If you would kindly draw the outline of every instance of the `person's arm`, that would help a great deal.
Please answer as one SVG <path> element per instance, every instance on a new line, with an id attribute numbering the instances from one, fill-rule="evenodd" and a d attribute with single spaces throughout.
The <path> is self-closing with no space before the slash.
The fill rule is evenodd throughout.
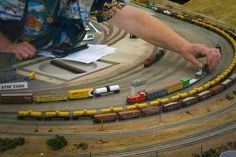
<path id="1" fill-rule="evenodd" d="M 126 6 L 118 12 L 110 21 L 113 24 L 131 33 L 136 35 L 141 38 L 155 45 L 171 50 L 180 54 L 187 60 L 197 66 L 202 67 L 202 63 L 198 61 L 196 57 L 200 55 L 206 56 L 210 69 L 214 69 L 220 61 L 221 56 L 219 51 L 214 48 L 209 48 L 202 44 L 193 44 L 187 41 L 187 40 L 180 36 L 169 28 L 159 20 L 141 11 L 130 6 Z"/>
<path id="2" fill-rule="evenodd" d="M 26 59 L 31 58 L 36 55 L 36 50 L 30 43 L 26 42 L 15 43 L 9 40 L 5 35 L 0 32 L 0 51 L 10 53 L 14 53 L 17 59 L 18 60 L 22 60 Z"/>

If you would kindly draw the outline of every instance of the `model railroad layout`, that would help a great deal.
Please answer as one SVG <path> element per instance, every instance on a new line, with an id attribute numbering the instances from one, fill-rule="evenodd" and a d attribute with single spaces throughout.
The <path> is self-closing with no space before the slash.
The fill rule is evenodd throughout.
<path id="1" fill-rule="evenodd" d="M 100 113 L 96 110 L 90 110 L 74 111 L 70 112 L 66 111 L 52 111 L 48 112 L 26 111 L 19 111 L 16 116 L 20 119 L 29 118 L 44 119 L 46 120 L 54 118 L 65 119 L 67 120 L 72 119 L 77 119 L 83 117 L 91 117 L 97 123 L 110 121 L 123 120 L 156 114 L 162 112 L 166 112 L 174 110 L 191 105 L 200 101 L 202 101 L 223 91 L 236 82 L 236 74 L 232 74 L 233 69 L 235 68 L 236 62 L 236 57 L 235 54 L 231 63 L 222 73 L 217 76 L 212 80 L 189 91 L 182 93 L 178 93 L 178 94 L 168 98 L 162 98 L 162 97 L 180 90 L 189 86 L 193 83 L 193 81 L 186 79 L 181 80 L 177 85 L 171 85 L 172 88 L 167 87 L 165 89 L 152 92 L 140 92 L 135 96 L 131 96 L 127 98 L 127 102 L 136 104 L 125 107 L 127 108 L 119 107 L 112 107 L 100 110 Z M 152 7 L 141 4 L 137 4 L 151 9 L 156 12 L 164 14 L 205 28 L 217 33 L 222 36 L 230 42 L 236 54 L 236 41 L 235 43 L 236 36 L 234 32 L 215 25 L 209 23 L 201 19 L 183 13 L 179 13 L 164 9 L 151 6 Z M 117 87 L 112 88 L 102 87 L 96 95 L 96 89 L 90 88 L 83 89 L 83 93 L 77 92 L 82 89 L 78 89 L 68 91 L 68 96 L 62 97 L 55 97 L 51 98 L 46 96 L 41 99 L 38 99 L 31 94 L 27 95 L 26 102 L 32 103 L 33 101 L 38 102 L 58 101 L 62 100 L 92 97 L 93 96 L 98 96 L 109 93 L 114 92 L 114 93 L 119 92 L 118 85 L 114 85 Z M 4 103 L 4 93 L 1 96 L 1 102 Z M 142 95 L 142 99 L 135 99 L 135 97 L 141 97 Z M 144 102 L 153 99 L 157 99 L 150 102 Z M 221 50 L 221 46 L 217 48 Z M 144 101 L 143 103 L 137 103 L 142 101 Z M 10 99 L 14 99 L 14 95 L 13 97 Z"/>

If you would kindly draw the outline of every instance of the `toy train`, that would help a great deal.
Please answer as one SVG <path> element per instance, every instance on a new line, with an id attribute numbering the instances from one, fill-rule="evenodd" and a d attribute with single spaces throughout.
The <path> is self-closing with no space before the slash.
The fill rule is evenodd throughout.
<path id="1" fill-rule="evenodd" d="M 107 122 L 119 120 L 124 120 L 141 117 L 153 115 L 158 114 L 162 112 L 167 112 L 183 108 L 204 100 L 221 92 L 226 89 L 231 85 L 236 82 L 236 73 L 233 74 L 225 80 L 218 84 L 212 87 L 207 90 L 204 90 L 199 87 L 195 89 L 188 92 L 179 94 L 170 98 L 160 98 L 154 101 L 151 101 L 149 106 L 147 103 L 137 103 L 133 105 L 125 107 L 126 109 L 122 107 L 114 107 L 103 109 L 98 113 L 97 110 L 85 110 L 69 112 L 70 111 L 56 111 L 40 112 L 30 111 L 32 110 L 26 111 L 19 111 L 17 114 L 17 118 L 21 120 L 27 118 L 32 118 L 40 120 L 62 119 L 67 120 L 73 119 L 74 120 L 81 118 L 87 117 L 88 118 L 92 118 L 95 123 Z"/>
<path id="2" fill-rule="evenodd" d="M 210 72 L 208 66 L 208 64 L 205 64 L 201 70 L 195 74 L 195 78 L 192 79 L 186 78 L 181 79 L 180 82 L 173 84 L 165 88 L 155 91 L 141 91 L 136 94 L 137 95 L 132 96 L 128 96 L 126 100 L 127 104 L 137 103 L 148 100 L 147 101 L 162 97 L 166 96 L 173 93 L 181 90 L 187 87 L 192 85 L 203 78 L 206 75 Z"/>
<path id="3" fill-rule="evenodd" d="M 20 120 L 22 120 L 26 118 L 33 118 L 39 120 L 46 120 L 57 119 L 61 119 L 68 120 L 73 119 L 75 120 L 82 117 L 92 117 L 98 112 L 95 110 L 90 110 L 76 111 L 72 112 L 66 111 L 52 111 L 44 112 L 28 110 L 29 111 L 19 111 L 17 114 L 17 118 Z"/>
<path id="4" fill-rule="evenodd" d="M 149 57 L 144 61 L 144 66 L 145 68 L 149 67 L 160 60 L 165 54 L 166 52 L 166 50 L 162 48 L 158 48 L 160 49 L 156 52 L 155 52 Z"/>
<path id="5" fill-rule="evenodd" d="M 42 96 L 35 96 L 31 93 L 21 94 L 1 94 L 0 98 L 2 104 L 21 104 L 19 103 L 26 104 L 30 104 L 34 102 L 40 103 L 41 102 L 61 101 L 68 100 L 88 98 L 96 96 L 94 97 L 96 97 L 111 93 L 118 93 L 120 92 L 120 88 L 119 85 L 110 85 L 112 86 L 108 86 L 99 88 L 86 88 L 80 89 L 68 90 L 67 95 L 63 95 L 57 96 L 59 95 L 51 96 L 46 95 Z"/>
<path id="6" fill-rule="evenodd" d="M 94 121 L 98 123 L 103 122 L 119 120 L 124 120 L 144 116 L 156 114 L 163 112 L 166 112 L 191 105 L 198 102 L 206 99 L 217 94 L 230 86 L 231 84 L 236 82 L 236 74 L 234 74 L 229 77 L 228 76 L 234 68 L 236 64 L 236 57 L 234 56 L 232 63 L 219 75 L 212 80 L 202 85 L 187 92 L 178 94 L 169 98 L 159 98 L 156 100 L 151 101 L 148 106 L 146 103 L 127 106 L 126 109 L 122 107 L 103 109 L 98 113 L 96 110 L 88 111 L 87 110 L 70 112 L 64 111 L 60 111 L 50 112 L 50 114 L 45 114 L 46 112 L 21 111 L 18 112 L 18 118 L 22 119 L 30 117 L 40 119 L 45 119 L 45 120 L 54 118 L 73 119 L 77 119 L 83 117 L 92 117 Z M 194 17 L 174 13 L 170 11 L 171 16 L 187 21 L 214 31 L 220 34 L 230 41 L 233 47 L 236 55 L 236 44 L 235 40 L 234 40 L 236 36 L 234 32 L 230 31 L 232 34 L 228 33 L 228 31 L 203 21 L 202 19 L 198 19 Z M 194 75 L 201 77 L 201 72 L 199 72 Z M 49 118 L 48 115 L 55 115 Z M 157 9 L 155 6 L 151 9 Z"/>
<path id="7" fill-rule="evenodd" d="M 202 91 L 197 94 L 193 95 L 192 91 L 180 94 L 179 95 L 168 98 L 157 99 L 156 101 L 152 101 L 149 106 L 145 103 L 141 104 L 137 104 L 129 106 L 127 106 L 127 110 L 126 111 L 98 114 L 94 115 L 94 122 L 97 123 L 113 121 L 119 120 L 123 120 L 140 117 L 143 116 L 148 116 L 158 114 L 162 112 L 167 112 L 179 109 L 183 107 L 186 107 L 196 103 L 204 100 L 219 93 L 230 86 L 231 85 L 236 82 L 236 74 L 233 74 L 232 76 L 217 85 L 214 86 L 208 89 L 209 90 Z M 196 90 L 200 90 L 197 87 Z M 177 99 L 173 97 L 178 97 Z"/>

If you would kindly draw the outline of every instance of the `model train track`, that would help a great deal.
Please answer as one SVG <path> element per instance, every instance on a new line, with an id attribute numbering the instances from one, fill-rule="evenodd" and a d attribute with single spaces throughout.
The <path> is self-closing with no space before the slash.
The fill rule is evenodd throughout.
<path id="1" fill-rule="evenodd" d="M 127 147 L 120 150 L 116 150 L 104 152 L 92 152 L 91 156 L 98 157 L 120 157 L 131 156 L 136 155 L 144 157 L 146 156 L 155 155 L 157 156 L 157 153 L 165 152 L 195 144 L 201 142 L 207 141 L 207 140 L 212 138 L 230 133 L 236 131 L 236 123 L 233 121 L 231 121 L 207 130 L 188 136 L 164 142 L 137 147 L 127 148 Z M 64 157 L 87 157 L 91 154 L 80 154 L 78 155 L 67 155 Z"/>
<path id="2" fill-rule="evenodd" d="M 217 126 L 200 132 L 195 134 L 179 138 L 160 143 L 156 143 L 143 146 L 140 147 L 124 148 L 120 150 L 116 150 L 104 152 L 92 152 L 93 156 L 98 156 L 96 157 L 103 156 L 119 156 L 140 155 L 145 156 L 153 154 L 155 154 L 157 150 L 159 152 L 164 152 L 190 145 L 208 140 L 210 138 L 211 138 L 222 135 L 227 134 L 236 130 L 236 125 L 235 120 L 227 122 Z M 0 134 L 4 134 L 11 135 L 32 136 L 51 136 L 54 134 L 44 133 L 46 134 L 36 133 L 26 133 L 10 132 L 4 133 L 4 132 Z M 68 156 L 73 157 L 80 156 L 78 157 L 88 156 L 88 154 L 79 154 L 75 155 L 68 155 Z M 70 137 L 72 136 L 73 137 L 77 136 L 78 138 L 78 134 L 61 134 L 61 135 Z M 113 134 L 116 135 L 118 134 Z"/>
<path id="3" fill-rule="evenodd" d="M 188 120 L 180 121 L 163 125 L 157 125 L 150 127 L 146 128 L 142 128 L 134 130 L 119 131 L 101 132 L 83 132 L 72 134 L 62 134 L 66 136 L 68 135 L 81 136 L 99 137 L 114 136 L 118 135 L 139 134 L 148 133 L 153 132 L 160 131 L 164 129 L 174 128 L 174 127 L 192 124 L 197 123 L 204 120 L 212 119 L 225 114 L 232 111 L 236 109 L 236 103 L 234 103 L 230 105 L 214 112 L 209 113 L 202 116 L 193 118 Z M 4 113 L 0 113 L 0 120 L 1 124 L 23 125 L 27 126 L 28 125 L 30 126 L 35 125 L 35 121 L 19 121 L 15 122 L 15 116 L 14 114 Z M 81 125 L 88 124 L 86 119 L 84 124 L 83 121 L 67 121 L 66 123 L 63 121 L 38 121 L 37 124 L 39 126 L 60 126 Z M 0 134 L 12 134 L 12 133 L 8 131 L 9 132 L 0 132 Z M 55 134 L 60 134 L 58 133 L 50 133 L 50 135 Z M 29 133 L 24 133 L 22 134 L 26 135 Z M 150 119 L 152 118 L 151 116 Z M 118 122 L 121 123 L 123 122 Z"/>

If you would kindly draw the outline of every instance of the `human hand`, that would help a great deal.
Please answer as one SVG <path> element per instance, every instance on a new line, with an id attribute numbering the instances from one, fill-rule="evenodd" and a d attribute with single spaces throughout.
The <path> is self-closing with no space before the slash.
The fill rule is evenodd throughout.
<path id="1" fill-rule="evenodd" d="M 208 66 L 209 64 L 209 69 L 211 70 L 215 69 L 218 64 L 220 63 L 221 55 L 218 49 L 214 48 L 210 48 L 205 45 L 201 44 L 188 44 L 190 45 L 186 46 L 180 54 L 187 60 L 193 64 L 199 67 L 203 67 L 202 63 L 197 59 L 200 55 L 202 58 L 202 56 L 207 58 Z"/>
<path id="2" fill-rule="evenodd" d="M 19 43 L 12 43 L 7 46 L 6 50 L 10 52 L 10 53 L 14 53 L 16 57 L 17 60 L 22 60 L 26 59 L 31 58 L 36 55 L 36 51 L 35 47 L 30 44 L 31 43 L 26 42 L 23 42 Z"/>

